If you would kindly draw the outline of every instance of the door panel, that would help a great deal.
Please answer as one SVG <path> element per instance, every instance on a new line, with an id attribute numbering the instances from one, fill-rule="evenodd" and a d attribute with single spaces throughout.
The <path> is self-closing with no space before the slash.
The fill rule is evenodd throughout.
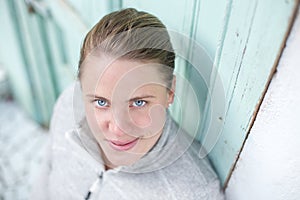
<path id="1" fill-rule="evenodd" d="M 228 13 L 224 28 L 222 43 L 217 53 L 215 64 L 222 80 L 225 92 L 225 111 L 224 116 L 219 116 L 223 125 L 219 139 L 209 155 L 221 178 L 223 183 L 228 179 L 232 168 L 254 120 L 262 98 L 275 69 L 292 21 L 292 17 L 295 10 L 297 1 L 274 0 L 264 0 L 248 1 L 230 0 L 228 6 Z M 218 119 L 212 119 L 213 126 L 217 123 Z"/>

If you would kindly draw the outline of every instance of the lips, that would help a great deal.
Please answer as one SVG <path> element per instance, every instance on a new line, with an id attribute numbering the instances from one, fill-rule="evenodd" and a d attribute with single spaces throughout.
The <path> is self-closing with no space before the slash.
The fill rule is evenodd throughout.
<path id="1" fill-rule="evenodd" d="M 134 147 L 137 143 L 139 138 L 136 138 L 136 139 L 129 141 L 124 141 L 126 142 L 121 141 L 109 140 L 108 142 L 111 147 L 115 150 L 120 151 L 126 151 Z"/>

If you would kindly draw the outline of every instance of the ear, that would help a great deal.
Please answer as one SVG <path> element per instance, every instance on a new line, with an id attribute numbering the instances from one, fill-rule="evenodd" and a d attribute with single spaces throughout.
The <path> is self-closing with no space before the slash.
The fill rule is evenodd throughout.
<path id="1" fill-rule="evenodd" d="M 175 91 L 176 85 L 176 77 L 174 74 L 173 76 L 171 88 L 169 88 L 168 94 L 168 98 L 167 102 L 169 106 L 171 104 L 174 102 Z"/>

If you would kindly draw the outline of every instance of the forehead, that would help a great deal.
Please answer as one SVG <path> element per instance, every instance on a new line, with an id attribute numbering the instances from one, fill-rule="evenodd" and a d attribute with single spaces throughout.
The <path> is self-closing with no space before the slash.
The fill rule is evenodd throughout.
<path id="1" fill-rule="evenodd" d="M 101 56 L 90 56 L 85 62 L 83 66 L 83 73 L 81 79 L 81 83 L 84 93 L 88 93 L 92 94 L 101 92 L 107 93 L 117 89 L 130 92 L 139 88 L 143 86 L 152 84 L 159 85 L 165 85 L 163 78 L 162 72 L 158 69 L 163 66 L 156 63 L 138 61 L 134 60 L 122 59 L 114 59 L 108 56 L 103 55 Z"/>

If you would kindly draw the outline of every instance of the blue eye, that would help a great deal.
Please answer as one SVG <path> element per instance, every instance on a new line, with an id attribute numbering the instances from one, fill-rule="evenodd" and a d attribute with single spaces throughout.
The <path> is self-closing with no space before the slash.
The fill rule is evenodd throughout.
<path id="1" fill-rule="evenodd" d="M 137 107 L 141 107 L 145 105 L 146 103 L 146 101 L 141 100 L 137 100 L 133 102 L 132 106 Z"/>
<path id="2" fill-rule="evenodd" d="M 108 104 L 106 100 L 98 99 L 100 100 L 96 100 L 97 106 L 102 107 L 106 107 Z"/>

